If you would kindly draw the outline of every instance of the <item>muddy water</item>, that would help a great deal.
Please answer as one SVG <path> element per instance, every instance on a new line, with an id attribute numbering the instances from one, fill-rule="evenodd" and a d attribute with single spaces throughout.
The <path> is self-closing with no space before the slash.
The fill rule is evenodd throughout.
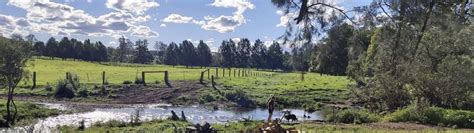
<path id="1" fill-rule="evenodd" d="M 172 106 L 164 104 L 149 104 L 147 105 L 131 105 L 127 107 L 115 108 L 96 108 L 92 111 L 79 113 L 60 115 L 39 120 L 32 128 L 35 130 L 50 130 L 54 129 L 58 126 L 68 125 L 77 126 L 79 125 L 80 121 L 84 121 L 86 127 L 87 127 L 96 122 L 103 122 L 113 120 L 130 121 L 131 115 L 136 113 L 136 110 L 139 110 L 140 119 L 144 121 L 154 119 L 165 119 L 171 116 L 171 110 L 175 111 L 180 118 L 183 110 L 187 120 L 193 123 L 222 123 L 241 120 L 244 118 L 255 120 L 265 120 L 268 116 L 268 111 L 265 109 L 244 109 L 222 110 L 213 110 L 198 106 Z M 299 120 L 322 120 L 322 112 L 316 112 L 308 115 L 312 118 L 303 119 L 303 115 L 305 114 L 303 110 L 293 109 L 287 109 L 297 116 Z M 46 107 L 60 109 L 64 110 L 68 108 L 65 105 L 57 104 L 47 104 L 43 103 Z M 283 114 L 281 110 L 274 112 L 274 118 L 280 118 Z"/>

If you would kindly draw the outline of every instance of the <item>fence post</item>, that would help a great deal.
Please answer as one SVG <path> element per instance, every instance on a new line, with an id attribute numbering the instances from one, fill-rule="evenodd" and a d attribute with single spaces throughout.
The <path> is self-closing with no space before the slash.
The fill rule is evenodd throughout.
<path id="1" fill-rule="evenodd" d="M 222 68 L 222 77 L 225 77 L 225 68 Z"/>
<path id="2" fill-rule="evenodd" d="M 202 73 L 201 71 L 200 82 L 202 84 L 204 84 L 203 81 L 205 71 L 203 71 Z"/>
<path id="3" fill-rule="evenodd" d="M 211 76 L 211 83 L 213 88 L 216 89 L 214 80 L 214 76 Z"/>
<path id="4" fill-rule="evenodd" d="M 69 80 L 69 72 L 66 72 L 66 80 Z"/>
<path id="5" fill-rule="evenodd" d="M 210 79 L 210 69 L 207 69 L 207 78 Z"/>
<path id="6" fill-rule="evenodd" d="M 105 71 L 103 71 L 102 76 L 102 85 L 105 85 Z"/>
<path id="7" fill-rule="evenodd" d="M 218 78 L 218 68 L 216 68 L 215 77 L 216 78 Z"/>
<path id="8" fill-rule="evenodd" d="M 169 82 L 169 77 L 168 79 L 169 75 L 168 77 L 168 71 L 164 71 L 164 76 L 165 84 L 169 87 L 171 88 L 172 87 Z"/>
<path id="9" fill-rule="evenodd" d="M 233 72 L 235 78 L 236 76 L 236 69 L 234 67 L 234 74 Z"/>
<path id="10" fill-rule="evenodd" d="M 146 82 L 145 77 L 145 72 L 142 72 L 142 81 L 144 86 L 146 86 L 146 83 L 145 80 Z"/>
<path id="11" fill-rule="evenodd" d="M 32 76 L 33 84 L 33 85 L 31 89 L 34 89 L 36 86 L 36 72 L 33 72 L 33 78 Z"/>
<path id="12" fill-rule="evenodd" d="M 241 71 L 239 68 L 238 73 L 239 78 L 240 77 Z"/>

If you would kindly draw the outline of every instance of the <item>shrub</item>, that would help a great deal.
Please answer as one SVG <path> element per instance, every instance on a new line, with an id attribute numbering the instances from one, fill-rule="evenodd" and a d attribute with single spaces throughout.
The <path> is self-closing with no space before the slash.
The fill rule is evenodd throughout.
<path id="1" fill-rule="evenodd" d="M 67 80 L 59 80 L 57 84 L 57 85 L 54 95 L 55 98 L 73 98 L 75 96 L 74 91 L 74 90 L 71 84 L 68 84 Z"/>
<path id="2" fill-rule="evenodd" d="M 144 81 L 140 78 L 136 78 L 134 83 L 137 84 L 144 84 Z"/>
<path id="3" fill-rule="evenodd" d="M 440 123 L 442 123 L 447 126 L 452 126 L 464 128 L 474 128 L 474 113 L 473 111 L 459 110 L 455 110 L 447 109 L 443 111 L 444 117 L 443 121 Z"/>
<path id="4" fill-rule="evenodd" d="M 395 122 L 413 122 L 417 123 L 428 124 L 437 125 L 443 118 L 443 112 L 441 108 L 430 107 L 428 103 L 426 102 L 420 102 L 418 103 L 414 103 L 410 105 L 403 109 L 400 109 L 386 116 L 385 115 L 384 121 Z"/>
<path id="5" fill-rule="evenodd" d="M 442 125 L 455 127 L 466 128 L 474 128 L 474 111 L 459 110 L 445 109 L 437 107 L 427 107 L 424 109 L 420 109 L 415 103 L 403 109 L 399 110 L 385 116 L 383 121 L 396 122 L 412 122 L 425 124 L 438 125 Z"/>
<path id="6" fill-rule="evenodd" d="M 326 119 L 329 121 L 333 122 L 350 123 L 354 123 L 358 124 L 363 123 L 371 123 L 379 121 L 379 118 L 381 118 L 377 115 L 372 113 L 365 109 L 345 109 L 347 110 L 338 111 L 336 114 L 326 113 Z"/>
<path id="7" fill-rule="evenodd" d="M 81 97 L 85 97 L 89 96 L 89 91 L 85 88 L 81 88 L 83 89 L 80 89 L 77 93 L 78 96 Z"/>
<path id="8" fill-rule="evenodd" d="M 45 90 L 48 91 L 52 91 L 53 89 L 54 88 L 50 85 L 49 81 L 45 87 Z"/>
<path id="9" fill-rule="evenodd" d="M 126 80 L 122 82 L 124 83 L 122 84 L 132 84 L 132 81 L 128 80 Z"/>
<path id="10" fill-rule="evenodd" d="M 255 101 L 251 100 L 251 99 L 243 90 L 239 89 L 236 90 L 225 92 L 225 98 L 238 104 L 239 106 L 244 107 L 255 107 Z"/>
<path id="11" fill-rule="evenodd" d="M 208 93 L 201 94 L 199 97 L 199 102 L 202 103 L 214 102 L 215 101 L 223 100 L 222 96 L 214 94 L 211 92 L 206 92 Z"/>

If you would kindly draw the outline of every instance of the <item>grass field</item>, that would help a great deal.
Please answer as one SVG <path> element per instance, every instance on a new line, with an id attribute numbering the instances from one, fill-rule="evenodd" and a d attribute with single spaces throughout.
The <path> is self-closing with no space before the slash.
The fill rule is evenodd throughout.
<path id="1" fill-rule="evenodd" d="M 58 79 L 64 79 L 67 72 L 76 73 L 80 78 L 81 83 L 92 84 L 102 84 L 102 72 L 106 71 L 106 79 L 109 84 L 122 84 L 124 80 L 134 81 L 137 77 L 141 79 L 141 71 L 169 71 L 169 80 L 194 80 L 198 81 L 200 77 L 201 71 L 205 70 L 205 68 L 196 67 L 192 68 L 186 68 L 183 66 L 177 66 L 175 67 L 163 65 L 144 65 L 121 63 L 100 63 L 80 61 L 60 60 L 35 59 L 30 62 L 28 69 L 31 73 L 36 71 L 37 77 L 37 85 L 43 86 L 48 83 L 55 84 Z M 164 74 L 160 73 L 146 74 L 146 83 L 155 83 L 155 81 L 163 82 Z M 211 68 L 210 74 L 215 74 L 215 69 Z M 223 70 L 219 68 L 219 75 L 221 76 Z M 27 82 L 27 85 L 31 85 L 31 79 Z M 226 69 L 226 77 L 228 72 Z"/>
<path id="2" fill-rule="evenodd" d="M 348 96 L 347 86 L 350 82 L 345 76 L 328 76 L 324 75 L 322 76 L 316 73 L 311 73 L 305 74 L 305 79 L 301 82 L 299 73 L 278 73 L 271 77 L 252 77 L 251 80 L 243 78 L 222 78 L 217 81 L 228 89 L 234 89 L 238 88 L 243 90 L 249 94 L 252 98 L 256 100 L 258 105 L 264 106 L 267 100 L 270 96 L 272 94 L 276 96 L 279 104 L 281 104 L 287 107 L 293 107 L 312 106 L 318 103 L 332 103 L 346 99 Z"/>
<path id="3" fill-rule="evenodd" d="M 268 97 L 272 94 L 276 95 L 279 105 L 286 107 L 295 107 L 300 108 L 305 105 L 310 106 L 314 106 L 320 103 L 332 103 L 347 99 L 347 86 L 350 82 L 345 76 L 334 76 L 320 75 L 316 73 L 311 73 L 305 74 L 305 80 L 301 82 L 299 73 L 286 73 L 278 72 L 258 71 L 251 69 L 246 69 L 253 72 L 257 72 L 263 74 L 272 74 L 275 76 L 257 76 L 241 77 L 237 76 L 242 69 L 235 69 L 236 77 L 234 77 L 234 69 L 231 69 L 231 73 L 229 77 L 229 69 L 225 69 L 225 76 L 222 75 L 222 69 L 218 69 L 219 77 L 216 81 L 220 87 L 223 87 L 224 91 L 240 89 L 249 95 L 251 99 L 256 101 L 257 105 L 264 106 Z M 53 88 L 59 79 L 64 79 L 67 72 L 76 73 L 80 78 L 80 82 L 89 86 L 94 84 L 99 85 L 102 83 L 102 72 L 106 71 L 106 79 L 109 84 L 121 85 L 126 80 L 134 82 L 136 78 L 141 76 L 141 71 L 169 71 L 169 78 L 170 82 L 177 80 L 191 80 L 199 82 L 200 73 L 206 69 L 198 67 L 192 68 L 187 68 L 183 66 L 151 65 L 132 64 L 122 63 L 104 63 L 64 60 L 34 59 L 30 63 L 28 70 L 37 74 L 37 85 L 41 88 L 49 83 Z M 51 95 L 53 92 L 48 92 L 43 89 L 37 89 L 31 90 L 27 88 L 33 83 L 31 77 L 27 83 L 19 83 L 26 89 L 18 89 L 14 92 L 18 94 L 47 95 Z M 147 84 L 158 82 L 163 83 L 163 74 L 157 73 L 155 74 L 147 74 L 146 78 Z M 216 68 L 210 68 L 210 75 L 216 75 Z M 214 93 L 212 92 L 200 91 L 204 93 Z M 208 83 L 207 74 L 206 73 L 205 77 Z"/>

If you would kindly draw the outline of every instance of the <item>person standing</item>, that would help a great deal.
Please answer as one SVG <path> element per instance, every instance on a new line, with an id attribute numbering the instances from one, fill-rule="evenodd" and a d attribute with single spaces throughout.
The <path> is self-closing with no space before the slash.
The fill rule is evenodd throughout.
<path id="1" fill-rule="evenodd" d="M 267 122 L 268 120 L 269 124 L 270 122 L 271 124 L 272 116 L 276 103 L 276 99 L 274 95 L 270 95 L 272 96 L 268 99 L 267 105 L 269 114 Z"/>

